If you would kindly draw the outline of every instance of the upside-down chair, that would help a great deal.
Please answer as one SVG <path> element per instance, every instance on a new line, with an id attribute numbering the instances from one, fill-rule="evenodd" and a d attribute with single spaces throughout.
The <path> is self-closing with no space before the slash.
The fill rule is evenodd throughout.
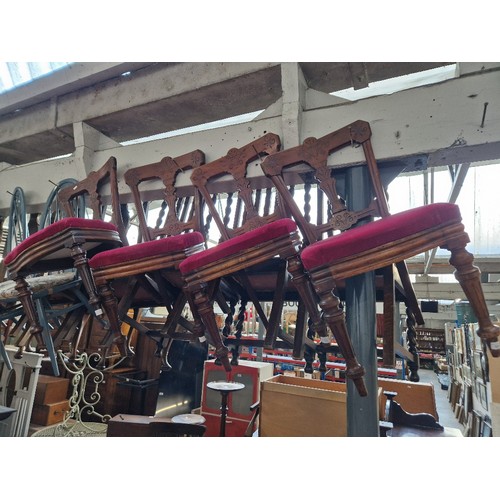
<path id="1" fill-rule="evenodd" d="M 55 375 L 60 375 L 56 357 L 56 351 L 60 346 L 54 337 L 65 338 L 77 321 L 71 323 L 66 320 L 70 315 L 82 317 L 82 306 L 87 306 L 88 302 L 85 294 L 81 292 L 82 283 L 73 269 L 71 271 L 27 278 L 43 329 L 42 335 Z M 56 184 L 49 195 L 40 219 L 35 212 L 29 216 L 29 224 L 25 205 L 24 194 L 21 188 L 16 188 L 13 193 L 10 213 L 8 217 L 9 223 L 4 250 L 5 255 L 9 253 L 13 248 L 27 237 L 27 230 L 31 234 L 65 216 L 58 209 L 57 193 L 66 186 L 78 184 L 75 179 L 64 179 Z M 5 280 L 0 283 L 0 321 L 4 342 L 15 345 L 22 344 L 27 334 L 26 316 L 18 298 L 14 280 Z M 5 364 L 12 370 L 8 356 L 3 356 Z M 7 354 L 3 345 L 0 341 L 0 353 Z M 3 262 L 2 267 L 1 277 L 5 276 Z"/>
<path id="2" fill-rule="evenodd" d="M 44 351 L 45 347 L 42 333 L 43 329 L 36 309 L 32 291 L 27 280 L 31 276 L 71 269 L 76 269 L 87 294 L 89 307 L 94 315 L 101 316 L 102 312 L 100 302 L 88 264 L 88 258 L 101 251 L 122 246 L 126 236 L 124 227 L 121 222 L 116 175 L 116 159 L 112 156 L 101 168 L 92 172 L 83 180 L 58 192 L 59 201 L 66 216 L 32 234 L 17 245 L 6 255 L 4 261 L 9 279 L 14 280 L 17 294 L 30 325 L 27 334 L 19 345 L 19 357 L 32 338 L 36 339 L 37 351 Z M 86 213 L 75 213 L 75 200 L 85 196 Z M 110 185 L 110 192 L 106 198 L 100 194 L 105 187 Z M 108 205 L 112 207 L 111 221 L 105 221 L 110 216 L 104 208 Z"/>
<path id="3" fill-rule="evenodd" d="M 199 198 L 190 188 L 176 186 L 180 174 L 204 163 L 203 151 L 196 150 L 174 158 L 166 157 L 157 162 L 129 169 L 125 173 L 124 178 L 132 193 L 139 225 L 139 242 L 125 247 L 114 249 L 96 254 L 89 262 L 97 288 L 102 299 L 102 304 L 110 323 L 110 335 L 114 338 L 121 337 L 121 326 L 124 321 L 144 334 L 149 334 L 157 343 L 157 355 L 164 357 L 164 368 L 168 368 L 168 350 L 163 352 L 164 342 L 175 329 L 176 325 L 184 321 L 182 313 L 187 300 L 182 290 L 183 282 L 178 270 L 180 262 L 189 255 L 205 248 L 205 237 L 201 230 Z M 161 332 L 152 334 L 145 326 L 127 315 L 127 310 L 155 306 L 166 307 L 168 311 L 167 320 Z M 148 220 L 148 207 L 153 199 L 161 208 L 155 221 Z M 203 331 L 194 333 L 195 341 L 203 340 Z M 151 185 L 160 192 L 159 196 L 145 188 Z M 126 342 L 128 354 L 133 354 L 130 345 Z"/>
<path id="4" fill-rule="evenodd" d="M 374 217 L 387 217 L 389 213 L 382 176 L 374 156 L 371 144 L 371 129 L 367 122 L 359 120 L 317 139 L 308 137 L 303 144 L 271 155 L 262 161 L 262 170 L 272 181 L 300 229 L 304 247 L 339 232 L 349 230 L 358 223 L 367 221 Z M 295 334 L 294 352 L 297 357 L 301 351 L 306 362 L 304 371 L 312 374 L 314 355 L 318 355 L 320 372 L 326 372 L 327 353 L 332 351 L 331 340 L 328 335 L 320 337 L 320 342 L 310 344 L 316 333 L 309 328 L 305 341 L 301 336 L 302 330 Z M 385 315 L 388 319 L 384 336 L 384 356 L 387 360 L 394 351 L 393 306 L 395 298 L 395 284 L 392 266 L 380 271 L 384 284 L 382 288 Z M 409 310 L 420 325 L 424 323 L 405 263 L 402 261 L 396 264 L 401 282 L 400 291 Z M 350 192 L 358 191 L 362 186 L 350 186 L 349 176 L 351 167 L 357 167 L 366 164 L 366 180 L 368 187 L 365 203 L 357 203 L 354 210 Z M 350 340 L 343 332 L 337 331 L 334 336 L 348 367 L 357 367 Z M 329 166 L 328 162 L 350 151 L 361 163 L 352 161 L 346 165 Z M 382 171 L 386 182 L 398 173 L 398 168 L 392 165 Z"/>
<path id="5" fill-rule="evenodd" d="M 266 342 L 270 344 L 279 327 L 288 272 L 291 276 L 292 285 L 300 295 L 302 301 L 316 311 L 317 315 L 311 310 L 311 316 L 318 320 L 319 312 L 297 256 L 301 243 L 296 223 L 286 216 L 280 203 L 276 204 L 276 193 L 270 181 L 263 176 L 259 165 L 262 158 L 279 150 L 280 140 L 276 134 L 268 133 L 239 148 L 233 148 L 224 156 L 195 169 L 191 176 L 192 183 L 200 192 L 217 230 L 217 245 L 187 257 L 179 266 L 185 281 L 185 288 L 215 347 L 216 361 L 222 364 L 227 372 L 231 371 L 231 364 L 238 364 L 233 351 L 233 358 L 229 361 L 229 351 L 222 338 L 217 324 L 212 295 L 221 281 L 232 283 L 243 303 L 252 302 L 265 330 Z M 275 264 L 273 274 L 274 284 L 271 298 L 263 299 L 259 282 L 259 265 Z M 273 303 L 269 315 L 260 307 L 263 300 Z"/>
<path id="6" fill-rule="evenodd" d="M 344 314 L 336 291 L 338 282 L 350 277 L 396 264 L 403 270 L 404 260 L 440 246 L 451 251 L 450 263 L 456 267 L 455 275 L 470 302 L 479 322 L 478 334 L 486 343 L 494 356 L 500 356 L 500 346 L 497 340 L 500 329 L 491 323 L 481 286 L 479 269 L 473 265 L 473 256 L 465 249 L 469 239 L 462 224 L 458 206 L 448 203 L 437 203 L 390 215 L 386 206 L 384 192 L 380 189 L 375 191 L 375 203 L 379 208 L 366 214 L 382 218 L 322 238 L 317 235 L 336 228 L 332 226 L 336 213 L 330 214 L 330 221 L 318 226 L 320 233 L 316 232 L 315 226 L 305 219 L 285 184 L 283 174 L 283 167 L 304 163 L 314 167 L 316 179 L 330 188 L 327 194 L 332 194 L 332 180 L 327 163 L 328 155 L 338 147 L 357 142 L 363 144 L 370 169 L 373 156 L 369 142 L 370 131 L 368 123 L 357 121 L 332 135 L 328 142 L 313 138 L 306 140 L 302 146 L 267 157 L 262 164 L 263 171 L 273 179 L 282 196 L 285 203 L 297 221 L 308 244 L 301 252 L 301 259 L 319 298 L 319 304 L 326 320 L 336 340 L 347 339 L 341 349 L 346 361 L 347 368 L 346 375 L 357 384 L 361 384 L 365 369 L 357 361 L 348 336 Z M 342 218 L 350 218 L 352 214 L 335 198 L 331 198 L 339 207 L 338 212 Z"/>
<path id="7" fill-rule="evenodd" d="M 311 245 L 302 252 L 302 261 L 310 276 L 316 291 L 320 298 L 320 304 L 331 327 L 336 330 L 345 328 L 342 314 L 338 308 L 338 301 L 334 295 L 335 281 L 367 272 L 439 247 L 451 251 L 450 263 L 456 268 L 455 276 L 462 288 L 478 320 L 479 327 L 477 333 L 486 344 L 494 357 L 500 357 L 499 327 L 494 325 L 490 318 L 481 285 L 479 269 L 473 264 L 473 255 L 465 249 L 469 239 L 462 223 L 459 206 L 449 203 L 435 203 L 402 212 L 367 224 Z"/>

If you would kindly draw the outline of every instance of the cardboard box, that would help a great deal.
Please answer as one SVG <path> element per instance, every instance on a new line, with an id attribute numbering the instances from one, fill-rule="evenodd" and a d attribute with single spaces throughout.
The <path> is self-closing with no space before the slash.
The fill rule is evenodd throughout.
<path id="1" fill-rule="evenodd" d="M 45 375 L 39 375 L 35 395 L 34 403 L 38 405 L 43 405 L 57 403 L 67 399 L 68 397 L 69 379 Z"/>
<path id="2" fill-rule="evenodd" d="M 334 437 L 347 436 L 346 384 L 342 383 L 279 375 L 262 382 L 261 387 L 259 431 L 259 436 L 264 437 L 276 436 L 281 437 L 323 437 L 327 436 Z"/>
<path id="3" fill-rule="evenodd" d="M 69 400 L 65 400 L 49 404 L 35 404 L 33 407 L 31 419 L 31 423 L 36 425 L 47 426 L 53 425 L 62 422 L 66 414 L 69 410 Z"/>

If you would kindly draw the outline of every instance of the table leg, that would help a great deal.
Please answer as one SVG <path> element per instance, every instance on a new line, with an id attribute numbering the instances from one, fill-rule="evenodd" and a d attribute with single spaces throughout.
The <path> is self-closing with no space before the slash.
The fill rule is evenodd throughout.
<path id="1" fill-rule="evenodd" d="M 222 397 L 221 402 L 221 408 L 220 406 L 221 414 L 220 433 L 220 437 L 225 437 L 225 430 L 227 413 L 228 409 L 227 405 L 228 393 L 223 391 L 224 392 L 221 392 Z"/>

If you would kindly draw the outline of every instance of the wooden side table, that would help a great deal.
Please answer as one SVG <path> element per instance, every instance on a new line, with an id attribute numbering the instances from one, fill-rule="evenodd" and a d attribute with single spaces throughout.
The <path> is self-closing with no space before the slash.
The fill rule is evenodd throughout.
<path id="1" fill-rule="evenodd" d="M 214 381 L 207 383 L 207 388 L 212 390 L 217 391 L 221 394 L 221 420 L 219 437 L 225 437 L 225 430 L 227 413 L 228 409 L 227 404 L 227 400 L 230 393 L 238 391 L 244 389 L 245 385 L 241 383 L 228 381 Z"/>

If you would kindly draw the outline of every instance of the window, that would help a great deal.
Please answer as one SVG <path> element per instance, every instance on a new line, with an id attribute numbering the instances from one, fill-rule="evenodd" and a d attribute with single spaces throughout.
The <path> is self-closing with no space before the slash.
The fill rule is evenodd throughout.
<path id="1" fill-rule="evenodd" d="M 460 208 L 465 228 L 471 240 L 467 249 L 476 256 L 495 256 L 500 255 L 500 220 L 497 207 L 498 189 L 500 182 L 500 164 L 495 164 L 477 166 L 469 168 L 456 202 Z M 393 180 L 388 187 L 390 213 L 397 213 L 407 209 L 422 205 L 428 202 L 444 202 L 448 201 L 452 185 L 452 179 L 447 169 L 437 169 L 433 174 L 433 196 L 427 195 L 424 186 L 424 175 L 420 173 L 416 175 L 402 175 Z M 437 255 L 449 255 L 446 250 L 438 250 Z"/>

